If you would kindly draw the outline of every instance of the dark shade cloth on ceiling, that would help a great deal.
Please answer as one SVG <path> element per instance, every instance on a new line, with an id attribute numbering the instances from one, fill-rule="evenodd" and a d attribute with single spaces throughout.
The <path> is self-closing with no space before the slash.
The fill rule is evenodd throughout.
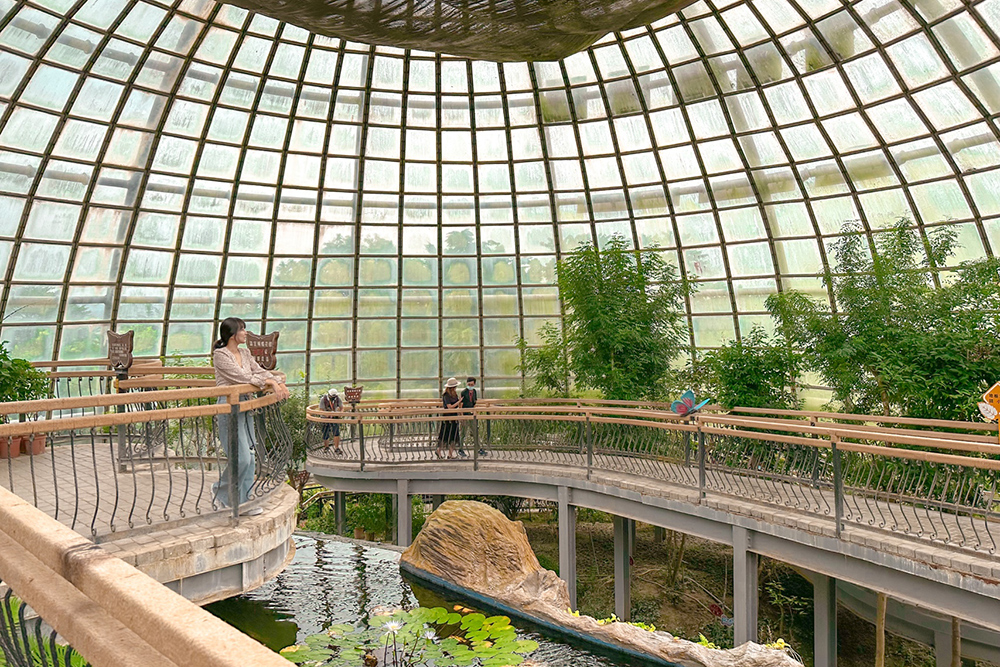
<path id="1" fill-rule="evenodd" d="M 541 61 L 562 59 L 591 45 L 603 35 L 649 24 L 690 4 L 693 0 L 305 0 L 232 0 L 232 4 L 302 27 L 318 34 L 366 43 L 438 52 L 474 59 L 497 61 Z"/>

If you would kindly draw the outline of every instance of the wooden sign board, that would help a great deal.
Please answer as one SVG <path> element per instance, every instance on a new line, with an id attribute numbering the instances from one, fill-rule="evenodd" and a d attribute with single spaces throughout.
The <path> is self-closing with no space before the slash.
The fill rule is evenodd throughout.
<path id="1" fill-rule="evenodd" d="M 997 410 L 1000 411 L 1000 382 L 996 382 L 983 396 L 983 401 Z"/>
<path id="2" fill-rule="evenodd" d="M 123 372 L 128 370 L 131 366 L 133 362 L 134 331 L 130 330 L 123 334 L 119 334 L 109 330 L 108 333 L 108 357 L 111 367 L 116 371 Z"/>
<path id="3" fill-rule="evenodd" d="M 278 342 L 279 332 L 274 332 L 263 335 L 258 335 L 247 331 L 247 347 L 259 365 L 266 370 L 273 371 L 276 367 L 277 362 L 276 355 Z"/>
<path id="4" fill-rule="evenodd" d="M 356 404 L 360 402 L 363 389 L 363 386 L 359 387 L 350 387 L 344 386 L 344 392 L 347 403 Z"/>

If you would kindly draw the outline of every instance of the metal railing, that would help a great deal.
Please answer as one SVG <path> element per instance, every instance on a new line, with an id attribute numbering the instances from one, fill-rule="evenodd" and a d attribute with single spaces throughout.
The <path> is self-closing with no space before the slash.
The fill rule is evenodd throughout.
<path id="1" fill-rule="evenodd" d="M 0 415 L 20 415 L 24 420 L 0 425 L 0 485 L 24 498 L 60 522 L 99 541 L 112 534 L 207 513 L 227 511 L 237 518 L 240 507 L 259 499 L 284 482 L 292 451 L 292 439 L 281 417 L 280 404 L 273 393 L 254 397 L 256 387 L 244 385 L 229 387 L 205 387 L 153 390 L 0 404 Z M 239 460 L 240 452 L 252 455 L 252 462 Z"/>
<path id="2" fill-rule="evenodd" d="M 465 410 L 446 411 L 431 402 L 369 401 L 343 413 L 324 413 L 315 406 L 307 408 L 307 442 L 313 459 L 356 467 L 431 464 L 449 454 L 449 434 L 459 433 L 453 447 L 460 459 L 444 463 L 471 466 L 506 464 L 552 465 L 613 483 L 615 476 L 638 476 L 694 491 L 696 503 L 711 496 L 734 497 L 830 520 L 838 537 L 847 526 L 863 526 L 983 553 L 996 553 L 1000 542 L 1000 454 L 995 425 L 816 412 L 735 410 L 728 414 L 704 413 L 683 419 L 655 403 L 533 400 L 496 403 Z M 323 431 L 336 423 L 341 431 L 341 454 L 323 446 Z"/>
<path id="3" fill-rule="evenodd" d="M 5 658 L 5 664 L 9 667 L 75 667 L 87 664 L 74 649 L 59 638 L 58 633 L 51 627 L 8 587 L 0 580 L 0 586 L 7 588 L 0 598 L 0 650 Z"/>

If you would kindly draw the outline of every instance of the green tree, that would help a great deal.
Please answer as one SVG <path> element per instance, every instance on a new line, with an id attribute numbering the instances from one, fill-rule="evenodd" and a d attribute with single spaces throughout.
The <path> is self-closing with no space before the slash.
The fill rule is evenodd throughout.
<path id="1" fill-rule="evenodd" d="M 523 338 L 516 341 L 521 354 L 522 363 L 516 368 L 532 380 L 528 391 L 535 395 L 550 395 L 558 397 L 569 397 L 570 387 L 570 373 L 568 356 L 561 330 L 551 323 L 543 326 L 539 333 L 543 343 L 540 347 L 531 348 Z"/>
<path id="2" fill-rule="evenodd" d="M 856 223 L 845 225 L 845 235 L 833 245 L 839 275 L 826 274 L 825 283 L 833 290 L 837 311 L 831 312 L 797 291 L 770 296 L 766 305 L 786 338 L 803 352 L 806 365 L 821 375 L 846 410 L 942 419 L 973 419 L 979 395 L 1000 376 L 1000 344 L 997 340 L 1000 299 L 1000 260 L 990 259 L 965 263 L 948 273 L 934 277 L 954 251 L 955 231 L 946 227 L 923 236 L 911 227 L 909 220 L 901 219 L 885 232 L 873 235 L 871 244 Z"/>
<path id="3" fill-rule="evenodd" d="M 561 297 L 567 309 L 561 343 L 577 385 L 598 390 L 608 399 L 656 398 L 662 395 L 671 370 L 671 361 L 683 347 L 687 331 L 683 313 L 683 298 L 689 291 L 688 284 L 678 279 L 675 269 L 654 252 L 633 251 L 624 237 L 615 234 L 602 251 L 592 245 L 583 245 L 557 264 L 557 279 Z M 555 379 L 561 372 L 557 353 L 561 339 L 550 331 L 545 333 L 542 356 Z M 533 363 L 529 355 L 525 363 Z"/>
<path id="4" fill-rule="evenodd" d="M 725 408 L 742 407 L 793 409 L 800 405 L 793 386 L 801 367 L 801 356 L 781 340 L 770 338 L 762 328 L 755 327 L 739 341 L 733 341 L 707 354 L 701 367 L 706 371 L 711 397 Z"/>

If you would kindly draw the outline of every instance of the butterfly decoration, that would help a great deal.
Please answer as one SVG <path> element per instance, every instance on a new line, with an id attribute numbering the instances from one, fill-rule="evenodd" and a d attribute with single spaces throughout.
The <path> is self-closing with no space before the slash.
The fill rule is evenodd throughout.
<path id="1" fill-rule="evenodd" d="M 694 391 L 688 390 L 681 395 L 680 400 L 673 401 L 671 408 L 674 413 L 683 416 L 691 415 L 697 412 L 709 403 L 710 399 L 705 399 L 696 405 Z"/>

